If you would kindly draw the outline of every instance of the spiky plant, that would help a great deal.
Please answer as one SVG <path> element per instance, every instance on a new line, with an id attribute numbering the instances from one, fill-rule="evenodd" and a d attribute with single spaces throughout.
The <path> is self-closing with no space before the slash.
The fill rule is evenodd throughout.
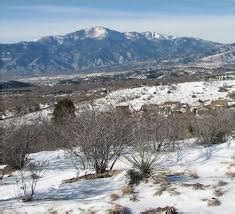
<path id="1" fill-rule="evenodd" d="M 157 166 L 158 162 L 159 155 L 153 152 L 147 150 L 141 149 L 142 150 L 138 151 L 132 155 L 127 157 L 126 158 L 128 162 L 132 165 L 132 167 L 140 172 L 144 178 L 147 178 L 151 176 L 155 170 Z"/>

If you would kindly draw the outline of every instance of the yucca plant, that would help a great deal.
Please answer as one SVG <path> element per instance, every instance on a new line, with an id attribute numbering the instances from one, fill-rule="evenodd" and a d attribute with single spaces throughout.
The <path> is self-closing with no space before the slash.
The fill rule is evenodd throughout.
<path id="1" fill-rule="evenodd" d="M 137 170 L 142 174 L 143 178 L 147 178 L 151 176 L 156 168 L 157 167 L 159 155 L 153 152 L 146 150 L 143 149 L 145 148 L 142 148 L 133 155 L 126 157 L 127 161 L 131 164 L 133 168 Z"/>

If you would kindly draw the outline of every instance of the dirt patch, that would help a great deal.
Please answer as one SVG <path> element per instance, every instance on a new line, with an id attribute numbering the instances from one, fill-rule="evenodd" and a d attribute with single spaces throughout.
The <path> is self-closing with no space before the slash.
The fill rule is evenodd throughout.
<path id="1" fill-rule="evenodd" d="M 68 179 L 62 181 L 62 184 L 71 183 L 72 183 L 82 180 L 90 180 L 104 178 L 115 176 L 122 172 L 122 170 L 112 170 L 114 171 L 110 171 L 102 174 L 88 174 L 81 176 Z"/>
<path id="2" fill-rule="evenodd" d="M 195 190 L 206 190 L 204 189 L 211 186 L 209 185 L 204 185 L 200 183 L 189 184 L 187 183 L 183 183 L 182 186 L 187 187 L 191 187 Z"/>

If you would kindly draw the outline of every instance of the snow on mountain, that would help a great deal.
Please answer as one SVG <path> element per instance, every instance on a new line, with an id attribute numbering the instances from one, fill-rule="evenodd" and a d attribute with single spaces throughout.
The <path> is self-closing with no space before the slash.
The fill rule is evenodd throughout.
<path id="1" fill-rule="evenodd" d="M 98 26 L 70 33 L 65 35 L 44 37 L 34 42 L 21 42 L 14 44 L 0 44 L 3 61 L 0 65 L 0 70 L 4 75 L 29 76 L 44 74 L 59 74 L 79 72 L 78 71 L 110 66 L 121 66 L 125 64 L 136 62 L 136 63 L 146 61 L 150 62 L 157 61 L 174 61 L 182 63 L 188 63 L 196 61 L 205 57 L 231 50 L 231 45 L 221 44 L 209 41 L 202 40 L 189 37 L 175 37 L 153 32 L 130 32 L 124 33 Z"/>
<path id="2" fill-rule="evenodd" d="M 136 32 L 126 32 L 124 33 L 127 39 L 134 40 L 141 39 L 139 38 L 144 38 L 150 40 L 168 40 L 175 39 L 176 37 L 164 34 L 157 33 L 155 32 L 147 31 L 145 32 L 140 33 Z"/>
<path id="3" fill-rule="evenodd" d="M 161 39 L 169 40 L 171 39 L 175 39 L 176 37 L 164 34 L 162 34 L 154 32 L 146 31 L 148 32 L 144 32 L 142 33 L 145 37 L 146 38 L 150 40 Z"/>
<path id="4" fill-rule="evenodd" d="M 217 54 L 203 58 L 201 61 L 206 62 L 217 62 L 221 63 L 230 62 L 232 61 L 235 62 L 235 51 L 233 50 L 231 51 L 230 51 L 222 53 Z"/>
<path id="5" fill-rule="evenodd" d="M 101 39 L 105 38 L 108 33 L 107 29 L 103 27 L 99 26 L 95 26 L 85 30 L 86 37 L 90 38 Z"/>

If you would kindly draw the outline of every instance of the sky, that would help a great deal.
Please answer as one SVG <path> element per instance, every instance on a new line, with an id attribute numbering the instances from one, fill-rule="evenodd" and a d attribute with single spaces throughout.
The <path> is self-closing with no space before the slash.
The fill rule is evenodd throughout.
<path id="1" fill-rule="evenodd" d="M 0 43 L 11 43 L 34 40 L 49 35 L 62 35 L 82 29 L 94 26 L 101 26 L 120 31 L 136 31 L 140 32 L 147 31 L 154 31 L 160 33 L 177 36 L 188 36 L 200 38 L 223 43 L 230 43 L 235 42 L 235 0 L 0 0 L 1 11 L 0 16 L 1 31 L 0 38 Z"/>

